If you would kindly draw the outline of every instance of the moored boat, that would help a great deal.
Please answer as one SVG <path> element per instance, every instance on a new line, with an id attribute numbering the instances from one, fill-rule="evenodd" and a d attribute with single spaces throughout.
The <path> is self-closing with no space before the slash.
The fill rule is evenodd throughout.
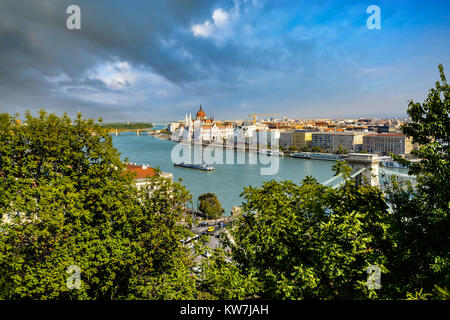
<path id="1" fill-rule="evenodd" d="M 276 150 L 272 150 L 262 149 L 257 152 L 260 154 L 261 154 L 269 156 L 284 156 L 284 153 L 282 151 Z"/>
<path id="2" fill-rule="evenodd" d="M 305 152 L 301 152 L 299 153 L 295 153 L 292 155 L 293 157 L 320 160 L 327 160 L 331 161 L 344 160 L 346 156 L 336 154 L 326 153 L 317 153 Z"/>
<path id="3" fill-rule="evenodd" d="M 343 155 L 324 153 L 311 153 L 310 156 L 311 159 L 325 160 L 329 160 L 334 161 L 341 160 L 345 157 L 341 156 Z"/>
<path id="4" fill-rule="evenodd" d="M 284 153 L 281 151 L 277 150 L 271 151 L 273 150 L 269 150 L 267 153 L 268 156 L 284 156 Z"/>
<path id="5" fill-rule="evenodd" d="M 298 158 L 310 158 L 310 153 L 308 152 L 301 152 L 299 153 L 293 153 L 292 156 Z"/>

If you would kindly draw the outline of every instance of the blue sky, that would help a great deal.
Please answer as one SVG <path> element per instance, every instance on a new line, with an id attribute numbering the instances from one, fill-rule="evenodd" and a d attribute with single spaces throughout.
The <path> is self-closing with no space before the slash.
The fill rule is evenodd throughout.
<path id="1" fill-rule="evenodd" d="M 289 1 L 239 0 L 219 1 L 203 0 L 181 1 L 43 1 L 4 0 L 0 7 L 0 111 L 13 113 L 44 108 L 51 112 L 75 114 L 78 110 L 88 117 L 102 117 L 107 121 L 130 120 L 175 120 L 184 118 L 184 113 L 195 112 L 200 104 L 217 119 L 241 119 L 252 113 L 276 113 L 283 116 L 301 118 L 380 114 L 405 114 L 408 99 L 422 101 L 438 77 L 437 65 L 442 62 L 445 68 L 450 69 L 450 1 Z M 81 30 L 66 30 L 66 7 L 75 3 L 81 7 Z M 369 30 L 366 26 L 368 5 L 378 5 L 381 10 L 381 30 Z"/>

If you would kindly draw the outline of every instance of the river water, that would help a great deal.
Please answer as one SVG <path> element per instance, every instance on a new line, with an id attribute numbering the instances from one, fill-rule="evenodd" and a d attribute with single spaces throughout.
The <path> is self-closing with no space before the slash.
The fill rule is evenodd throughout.
<path id="1" fill-rule="evenodd" d="M 286 157 L 279 157 L 278 171 L 273 175 L 261 175 L 261 168 L 268 168 L 270 164 L 258 161 L 254 164 L 249 164 L 247 151 L 245 164 L 237 164 L 237 156 L 241 151 L 233 151 L 234 159 L 233 164 L 212 164 L 216 170 L 210 172 L 173 166 L 171 158 L 172 149 L 178 144 L 167 140 L 163 140 L 146 134 L 138 135 L 131 133 L 122 133 L 118 136 L 113 136 L 113 144 L 121 154 L 121 159 L 141 164 L 148 164 L 152 167 L 158 167 L 164 172 L 172 172 L 175 180 L 182 179 L 182 183 L 191 193 L 193 197 L 193 207 L 197 208 L 197 198 L 203 193 L 211 192 L 216 194 L 225 210 L 225 215 L 229 215 L 231 208 L 235 205 L 241 206 L 242 201 L 241 194 L 245 186 L 260 186 L 264 181 L 275 180 L 291 180 L 299 184 L 303 178 L 308 175 L 314 176 L 320 182 L 324 182 L 333 176 L 332 169 L 333 161 L 315 160 Z"/>

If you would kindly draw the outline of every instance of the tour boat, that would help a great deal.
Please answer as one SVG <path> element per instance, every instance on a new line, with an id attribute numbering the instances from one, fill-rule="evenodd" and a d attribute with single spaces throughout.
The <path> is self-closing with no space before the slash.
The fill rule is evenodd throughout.
<path id="1" fill-rule="evenodd" d="M 204 164 L 189 164 L 182 162 L 180 163 L 172 163 L 176 166 L 189 168 L 201 170 L 206 171 L 211 171 L 215 170 L 215 168 L 211 166 Z"/>

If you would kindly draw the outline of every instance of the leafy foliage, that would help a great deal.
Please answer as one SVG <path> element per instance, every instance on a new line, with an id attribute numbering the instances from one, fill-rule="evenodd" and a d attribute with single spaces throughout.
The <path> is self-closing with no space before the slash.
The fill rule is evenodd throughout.
<path id="1" fill-rule="evenodd" d="M 244 275 L 234 262 L 229 259 L 228 254 L 226 254 L 222 248 L 214 250 L 212 257 L 203 260 L 202 266 L 202 272 L 203 280 L 198 288 L 203 292 L 207 292 L 216 297 L 223 300 L 240 299 L 245 299 L 259 291 L 259 285 L 255 278 L 250 275 Z"/>
<path id="2" fill-rule="evenodd" d="M 244 213 L 231 230 L 233 241 L 228 244 L 232 247 L 233 256 L 245 275 L 251 275 L 258 279 L 262 288 L 260 295 L 265 298 L 286 299 L 325 298 L 361 298 L 376 294 L 367 290 L 365 283 L 367 278 L 366 267 L 375 264 L 383 268 L 383 256 L 376 250 L 378 243 L 386 236 L 383 218 L 387 208 L 378 189 L 370 187 L 359 187 L 349 180 L 338 190 L 326 187 L 318 183 L 314 178 L 309 177 L 299 186 L 290 181 L 272 181 L 264 183 L 261 188 L 247 187 L 243 194 L 245 201 L 243 205 Z"/>
<path id="3" fill-rule="evenodd" d="M 390 225 L 390 232 L 394 239 L 394 247 L 385 250 L 390 262 L 391 274 L 388 281 L 396 285 L 390 288 L 392 296 L 401 297 L 407 292 L 434 292 L 437 297 L 443 297 L 435 287 L 435 285 L 447 287 L 450 285 L 450 256 L 449 252 L 450 232 L 450 87 L 445 78 L 443 67 L 439 65 L 441 82 L 436 82 L 435 88 L 430 89 L 428 96 L 422 104 L 411 101 L 408 108 L 410 119 L 402 128 L 403 132 L 415 142 L 419 147 L 411 153 L 422 161 L 416 162 L 411 162 L 396 156 L 394 158 L 409 168 L 409 173 L 416 176 L 418 182 L 415 189 L 403 190 L 397 188 L 388 196 L 394 211 Z"/>
<path id="4" fill-rule="evenodd" d="M 201 195 L 200 195 L 198 199 L 199 201 L 199 210 L 203 213 L 205 214 L 207 219 L 215 219 L 220 217 L 223 215 L 224 211 L 217 197 L 214 193 L 205 193 Z"/>
<path id="5" fill-rule="evenodd" d="M 346 154 L 348 153 L 346 149 L 344 148 L 342 144 L 341 143 L 338 147 L 338 148 L 335 153 L 338 154 Z"/>
<path id="6" fill-rule="evenodd" d="M 83 120 L 80 113 L 73 122 L 66 114 L 61 118 L 41 111 L 37 118 L 26 112 L 24 124 L 20 124 L 16 117 L 0 114 L 0 211 L 2 219 L 0 223 L 0 298 L 7 299 L 23 298 L 48 299 L 192 298 L 196 296 L 194 283 L 189 276 L 190 258 L 179 241 L 188 236 L 189 231 L 178 223 L 183 213 L 183 204 L 190 199 L 189 193 L 179 184 L 158 176 L 151 179 L 146 187 L 138 190 L 131 175 L 125 173 L 125 169 L 106 129 L 97 125 L 91 120 Z M 69 290 L 65 283 L 69 276 L 66 272 L 69 265 L 77 265 L 81 270 L 81 289 Z"/>

